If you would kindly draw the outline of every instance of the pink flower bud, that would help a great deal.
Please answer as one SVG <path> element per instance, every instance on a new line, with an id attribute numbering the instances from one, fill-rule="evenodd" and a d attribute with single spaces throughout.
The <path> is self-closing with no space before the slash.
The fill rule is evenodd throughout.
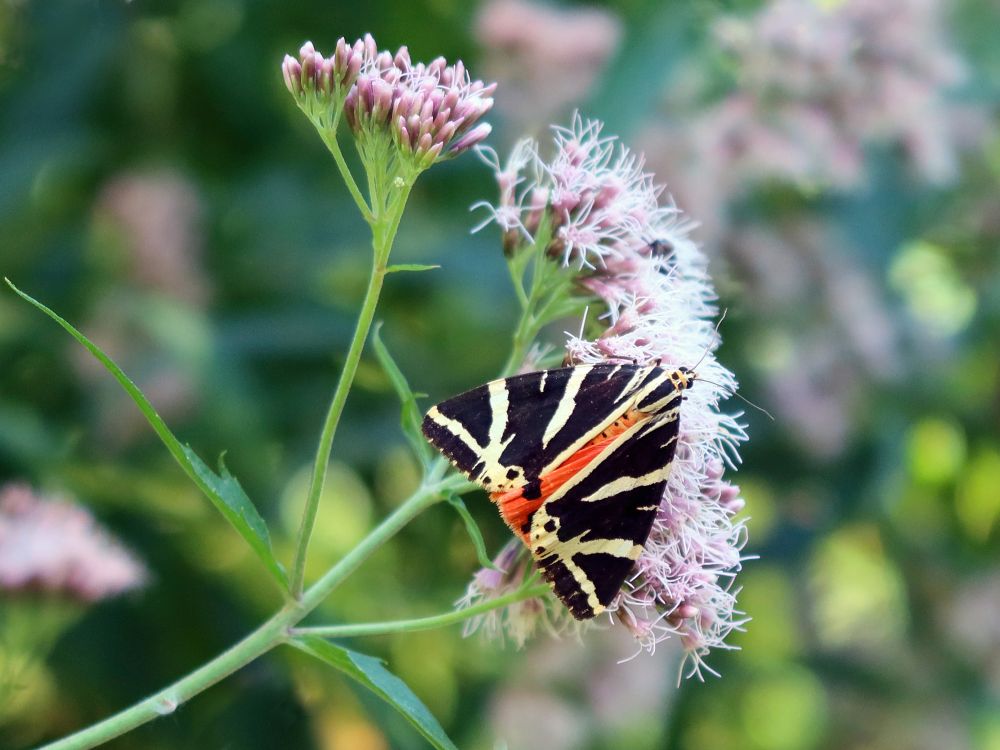
<path id="1" fill-rule="evenodd" d="M 433 135 L 433 142 L 438 143 L 443 143 L 451 140 L 454 135 L 457 128 L 456 124 L 452 122 L 448 122 Z M 453 144 L 452 148 L 458 148 L 458 143 Z M 428 133 L 429 136 L 432 133 Z"/>
<path id="2" fill-rule="evenodd" d="M 292 94 L 297 95 L 302 94 L 302 84 L 301 80 L 302 72 L 302 67 L 298 60 L 289 55 L 286 55 L 283 62 L 282 68 L 284 80 L 287 88 Z"/>
<path id="3" fill-rule="evenodd" d="M 395 67 L 402 71 L 407 71 L 411 66 L 411 61 L 408 49 L 406 46 L 401 46 L 397 52 L 393 60 Z"/>

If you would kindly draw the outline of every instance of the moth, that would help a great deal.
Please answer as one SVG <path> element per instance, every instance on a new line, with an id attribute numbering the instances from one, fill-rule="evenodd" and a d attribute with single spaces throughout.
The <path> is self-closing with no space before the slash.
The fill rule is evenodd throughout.
<path id="1" fill-rule="evenodd" d="M 439 403 L 428 411 L 422 423 L 423 435 L 461 471 L 488 491 L 510 529 L 527 545 L 541 573 L 574 617 L 585 621 L 605 611 L 620 590 L 645 545 L 667 481 L 677 445 L 682 397 L 697 375 L 687 368 L 668 369 L 659 365 L 607 364 L 562 367 L 495 380 Z"/>

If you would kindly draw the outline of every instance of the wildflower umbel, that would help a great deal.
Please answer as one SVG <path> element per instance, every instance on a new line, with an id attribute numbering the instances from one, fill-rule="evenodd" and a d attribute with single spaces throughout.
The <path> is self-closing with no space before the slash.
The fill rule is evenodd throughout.
<path id="1" fill-rule="evenodd" d="M 83 602 L 97 601 L 141 586 L 147 578 L 146 569 L 119 543 L 98 525 L 88 511 L 67 501 L 42 498 L 26 486 L 14 484 L 0 489 L 0 591 L 5 597 L 15 592 L 37 592 Z"/>
<path id="2" fill-rule="evenodd" d="M 555 128 L 555 154 L 543 161 L 533 140 L 516 144 L 510 161 L 503 167 L 493 152 L 484 150 L 484 157 L 493 165 L 500 188 L 500 205 L 489 206 L 491 217 L 503 230 L 505 250 L 513 256 L 540 242 L 552 261 L 578 269 L 577 281 L 605 307 L 596 336 L 569 335 L 566 347 L 568 358 L 575 363 L 626 362 L 661 362 L 663 367 L 697 366 L 697 383 L 685 394 L 675 458 L 658 514 L 644 550 L 618 600 L 617 619 L 634 634 L 641 647 L 650 651 L 669 635 L 677 635 L 692 663 L 689 673 L 701 676 L 702 658 L 713 648 L 725 647 L 726 635 L 742 624 L 731 582 L 741 565 L 746 528 L 735 517 L 744 506 L 737 487 L 724 480 L 725 469 L 738 463 L 737 446 L 747 437 L 736 418 L 719 411 L 719 401 L 735 389 L 735 378 L 713 355 L 720 341 L 713 321 L 718 312 L 704 254 L 688 236 L 690 225 L 643 167 L 643 159 L 601 133 L 602 123 L 576 116 L 569 128 Z"/>
<path id="3" fill-rule="evenodd" d="M 391 148 L 411 167 L 419 171 L 442 159 L 453 157 L 481 143 L 491 131 L 490 125 L 479 121 L 493 106 L 492 94 L 497 85 L 471 79 L 461 60 L 451 66 L 440 56 L 428 64 L 412 62 L 405 46 L 392 53 L 379 50 L 371 34 L 351 44 L 340 38 L 331 57 L 323 57 L 309 41 L 302 46 L 297 59 L 287 54 L 282 65 L 285 83 L 299 105 L 322 131 L 325 127 L 333 132 L 342 114 L 356 138 L 363 160 L 384 158 L 384 151 Z"/>

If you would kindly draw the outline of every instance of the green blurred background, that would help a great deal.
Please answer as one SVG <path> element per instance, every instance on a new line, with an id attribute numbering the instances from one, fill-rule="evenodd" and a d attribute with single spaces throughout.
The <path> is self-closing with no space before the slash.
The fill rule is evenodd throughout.
<path id="1" fill-rule="evenodd" d="M 633 646 L 618 633 L 589 633 L 582 643 L 541 634 L 520 651 L 447 630 L 355 641 L 352 647 L 384 657 L 424 700 L 461 748 L 715 748 L 1000 749 L 1000 263 L 1000 136 L 1000 6 L 990 0 L 792 3 L 621 0 L 596 7 L 418 0 L 364 4 L 217 0 L 105 2 L 5 0 L 0 4 L 0 272 L 92 335 L 138 381 L 180 437 L 205 457 L 221 453 L 272 525 L 279 554 L 287 560 L 313 448 L 367 276 L 367 235 L 320 141 L 283 87 L 279 61 L 308 38 L 327 54 L 337 39 L 372 32 L 383 49 L 407 43 L 415 60 L 462 57 L 477 77 L 499 79 L 492 143 L 499 149 L 580 107 L 640 149 L 696 221 L 727 313 L 720 357 L 741 379 L 743 393 L 776 414 L 774 424 L 752 411 L 739 481 L 748 502 L 750 540 L 740 602 L 753 621 L 731 641 L 742 649 L 708 658 L 724 677 L 675 687 L 677 654 L 668 648 L 618 666 Z M 275 591 L 241 541 L 190 486 L 118 387 L 53 324 L 6 291 L 0 294 L 0 478 L 76 497 L 139 554 L 153 574 L 145 590 L 89 608 L 29 676 L 0 729 L 0 747 L 22 747 L 93 722 L 176 678 L 232 643 L 278 606 Z M 422 176 L 403 223 L 394 260 L 443 265 L 438 272 L 390 276 L 379 313 L 385 339 L 416 390 L 441 398 L 490 378 L 503 364 L 516 311 L 495 233 L 470 234 L 469 203 L 496 193 L 489 170 L 470 154 Z M 279 652 L 260 660 L 171 715 L 109 744 L 113 748 L 420 748 L 424 742 L 386 707 L 299 654 Z M 312 575 L 331 564 L 412 489 L 419 477 L 400 433 L 392 387 L 370 355 L 363 361 L 336 444 L 334 473 L 313 546 Z M 448 610 L 479 565 L 458 516 L 441 506 L 416 521 L 332 596 L 315 621 L 365 622 Z M 842 28 L 861 28 L 885 89 L 840 96 L 817 85 L 865 86 L 830 64 Z M 485 499 L 469 498 L 491 550 L 499 550 L 508 532 Z M 861 25 L 815 22 L 817 14 L 855 14 Z"/>

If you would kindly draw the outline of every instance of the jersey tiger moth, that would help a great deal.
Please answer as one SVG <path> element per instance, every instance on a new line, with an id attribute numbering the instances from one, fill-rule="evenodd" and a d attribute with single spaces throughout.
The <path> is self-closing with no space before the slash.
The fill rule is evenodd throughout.
<path id="1" fill-rule="evenodd" d="M 605 611 L 620 590 L 644 546 L 659 506 L 676 449 L 682 393 L 695 380 L 695 373 L 684 367 L 669 370 L 658 365 L 607 364 L 562 367 L 495 380 L 431 407 L 423 421 L 423 434 L 461 471 L 488 491 L 508 526 L 526 543 L 541 573 L 576 619 L 589 619 Z"/>

